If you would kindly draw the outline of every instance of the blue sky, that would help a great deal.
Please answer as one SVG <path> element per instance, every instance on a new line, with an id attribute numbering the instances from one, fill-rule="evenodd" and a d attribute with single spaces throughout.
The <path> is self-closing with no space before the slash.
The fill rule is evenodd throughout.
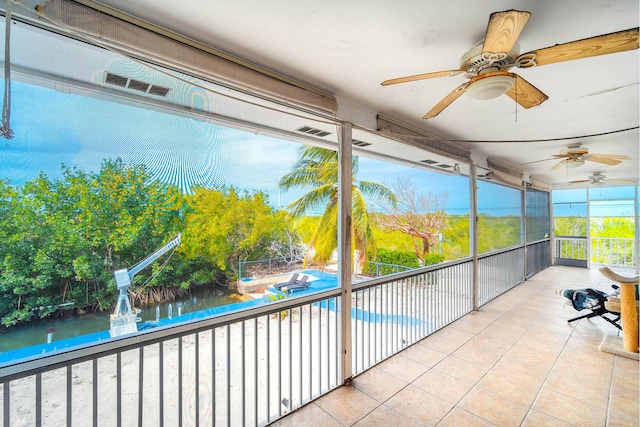
<path id="1" fill-rule="evenodd" d="M 297 159 L 301 145 L 297 143 L 233 129 L 194 119 L 57 91 L 13 81 L 11 126 L 15 134 L 15 139 L 0 141 L 0 178 L 9 179 L 12 184 L 19 185 L 34 178 L 42 172 L 51 178 L 60 178 L 61 164 L 97 172 L 103 159 L 121 157 L 126 163 L 144 163 L 156 179 L 171 182 L 185 189 L 194 184 L 216 187 L 223 185 L 265 192 L 273 206 L 286 206 L 304 193 L 303 189 L 286 192 L 279 192 L 278 180 L 291 170 Z M 447 212 L 454 214 L 466 214 L 469 210 L 469 179 L 462 176 L 451 176 L 360 156 L 358 179 L 378 182 L 391 187 L 398 178 L 409 178 L 420 191 L 447 195 Z M 517 190 L 479 181 L 479 211 L 496 215 L 519 214 L 520 196 Z"/>
<path id="2" fill-rule="evenodd" d="M 19 185 L 36 177 L 42 172 L 52 179 L 60 178 L 61 165 L 81 168 L 86 171 L 98 171 L 103 159 L 121 157 L 126 163 L 144 163 L 157 179 L 172 182 L 185 188 L 194 184 L 203 184 L 210 187 L 225 185 L 248 190 L 265 191 L 274 206 L 286 206 L 302 194 L 304 190 L 279 192 L 278 180 L 291 170 L 299 155 L 300 144 L 228 128 L 198 120 L 61 92 L 13 81 L 11 126 L 15 134 L 15 139 L 0 141 L 0 178 L 9 179 L 12 184 Z M 468 213 L 468 179 L 463 177 L 455 177 L 361 157 L 358 179 L 374 181 L 390 186 L 400 177 L 409 178 L 424 192 L 446 193 L 448 197 L 447 210 L 453 213 Z"/>

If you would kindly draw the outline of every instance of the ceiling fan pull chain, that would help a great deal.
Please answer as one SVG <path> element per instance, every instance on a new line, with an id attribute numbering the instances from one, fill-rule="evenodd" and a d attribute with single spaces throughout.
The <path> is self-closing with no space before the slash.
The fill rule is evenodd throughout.
<path id="1" fill-rule="evenodd" d="M 4 64 L 4 96 L 2 110 L 2 120 L 0 130 L 0 135 L 7 139 L 12 139 L 14 135 L 13 131 L 10 127 L 10 103 L 11 93 L 10 70 L 11 65 L 10 58 L 10 38 L 11 16 L 11 0 L 7 0 L 6 5 L 5 41 Z"/>

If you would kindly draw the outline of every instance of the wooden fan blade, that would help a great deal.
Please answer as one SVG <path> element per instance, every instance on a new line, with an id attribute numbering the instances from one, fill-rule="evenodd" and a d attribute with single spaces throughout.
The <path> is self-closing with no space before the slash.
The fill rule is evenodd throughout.
<path id="1" fill-rule="evenodd" d="M 453 76 L 462 73 L 464 70 L 450 70 L 428 73 L 421 74 L 409 76 L 383 81 L 381 84 L 383 86 L 419 80 L 442 77 Z"/>
<path id="2" fill-rule="evenodd" d="M 425 119 L 429 119 L 435 117 L 447 107 L 454 101 L 464 93 L 467 87 L 471 83 L 466 82 L 460 85 L 446 96 L 428 112 L 421 118 Z"/>
<path id="3" fill-rule="evenodd" d="M 561 168 L 563 164 L 567 163 L 568 159 L 566 159 L 561 161 L 552 167 L 552 170 L 556 170 Z"/>
<path id="4" fill-rule="evenodd" d="M 609 158 L 603 158 L 592 156 L 588 158 L 585 160 L 610 165 L 616 165 L 622 162 L 623 161 Z"/>
<path id="5" fill-rule="evenodd" d="M 491 13 L 486 32 L 482 51 L 494 53 L 509 53 L 513 47 L 532 13 L 524 11 L 509 10 L 509 11 Z"/>
<path id="6" fill-rule="evenodd" d="M 639 27 L 627 30 L 593 37 L 548 47 L 525 53 L 519 56 L 515 63 L 521 68 L 525 68 L 590 57 L 632 50 L 639 48 Z M 533 60 L 527 60 L 519 61 L 518 58 L 533 58 Z"/>
<path id="7" fill-rule="evenodd" d="M 515 74 L 511 74 L 515 77 L 515 83 L 513 87 L 506 92 L 506 94 L 521 106 L 526 109 L 539 105 L 548 99 L 549 97 L 523 78 Z"/>
<path id="8" fill-rule="evenodd" d="M 616 179 L 607 179 L 608 182 L 615 182 L 624 183 L 635 184 L 639 181 L 632 180 Z"/>
<path id="9" fill-rule="evenodd" d="M 521 165 L 525 165 L 537 163 L 552 160 L 558 160 L 555 158 L 550 158 L 546 159 L 543 159 L 535 161 L 519 164 Z"/>
<path id="10" fill-rule="evenodd" d="M 591 158 L 595 157 L 598 158 L 609 158 L 619 160 L 631 160 L 631 157 L 625 155 L 611 154 L 605 154 L 600 153 L 596 154 L 590 154 Z"/>

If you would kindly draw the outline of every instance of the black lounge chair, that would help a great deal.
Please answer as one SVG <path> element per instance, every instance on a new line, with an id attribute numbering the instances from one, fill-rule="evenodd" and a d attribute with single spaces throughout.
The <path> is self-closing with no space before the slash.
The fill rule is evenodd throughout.
<path id="1" fill-rule="evenodd" d="M 305 289 L 311 285 L 307 281 L 309 276 L 305 275 L 298 280 L 297 278 L 298 274 L 294 274 L 290 280 L 286 282 L 280 283 L 273 286 L 276 290 L 291 292 L 298 290 Z"/>
<path id="2" fill-rule="evenodd" d="M 298 273 L 294 273 L 286 282 L 281 282 L 274 285 L 272 286 L 276 289 L 280 289 L 281 287 L 288 286 L 295 284 L 298 281 L 299 275 Z"/>
<path id="3" fill-rule="evenodd" d="M 570 300 L 572 306 L 577 311 L 590 310 L 586 314 L 572 318 L 567 320 L 569 323 L 580 319 L 587 318 L 599 317 L 618 328 L 622 329 L 620 325 L 620 313 L 609 310 L 606 304 L 610 298 L 615 296 L 615 293 L 611 295 L 589 288 L 584 289 L 568 290 L 557 291 L 560 294 Z M 617 289 L 616 284 L 612 288 Z"/>

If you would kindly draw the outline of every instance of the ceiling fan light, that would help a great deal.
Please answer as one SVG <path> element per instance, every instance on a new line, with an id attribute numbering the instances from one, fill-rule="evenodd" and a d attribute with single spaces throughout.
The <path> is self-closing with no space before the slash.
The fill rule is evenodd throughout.
<path id="1" fill-rule="evenodd" d="M 567 166 L 571 168 L 576 168 L 584 165 L 585 164 L 585 160 L 581 159 L 574 159 L 571 158 L 567 159 Z"/>
<path id="2" fill-rule="evenodd" d="M 480 79 L 470 84 L 466 89 L 465 93 L 473 98 L 481 100 L 486 100 L 495 98 L 503 94 L 514 86 L 514 78 L 506 75 L 500 75 Z"/>

